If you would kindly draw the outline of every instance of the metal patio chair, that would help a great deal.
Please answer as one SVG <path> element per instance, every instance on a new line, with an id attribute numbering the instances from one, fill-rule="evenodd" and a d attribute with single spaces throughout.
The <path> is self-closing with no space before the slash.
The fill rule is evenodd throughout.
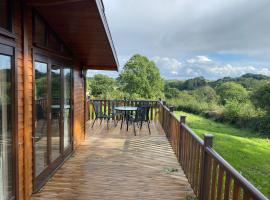
<path id="1" fill-rule="evenodd" d="M 108 115 L 103 111 L 102 106 L 100 101 L 95 101 L 94 100 L 93 105 L 95 116 L 94 123 L 93 121 L 92 127 L 92 129 L 97 119 L 100 119 L 100 126 L 101 124 L 103 119 L 108 119 Z"/>
<path id="2" fill-rule="evenodd" d="M 135 125 L 137 122 L 137 124 L 140 128 L 141 131 L 142 127 L 142 126 L 144 122 L 146 122 L 148 126 L 149 134 L 151 135 L 150 125 L 150 121 L 149 116 L 150 106 L 142 106 L 138 107 L 136 112 L 134 117 L 134 115 L 131 115 L 129 118 L 129 119 L 133 124 L 134 130 L 134 134 L 136 135 Z"/>

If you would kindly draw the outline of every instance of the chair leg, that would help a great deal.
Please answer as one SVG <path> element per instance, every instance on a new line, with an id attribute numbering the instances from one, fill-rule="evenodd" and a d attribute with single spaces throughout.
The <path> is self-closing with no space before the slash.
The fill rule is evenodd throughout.
<path id="1" fill-rule="evenodd" d="M 140 125 L 140 129 L 141 131 L 142 127 L 143 122 L 141 120 Z"/>
<path id="2" fill-rule="evenodd" d="M 101 125 L 103 118 L 101 118 L 100 121 L 100 125 Z"/>
<path id="3" fill-rule="evenodd" d="M 108 124 L 110 119 L 108 117 L 107 122 L 107 129 L 109 129 L 109 125 Z"/>
<path id="4" fill-rule="evenodd" d="M 123 122 L 123 118 L 122 116 L 121 125 L 121 131 L 122 129 Z"/>
<path id="5" fill-rule="evenodd" d="M 135 123 L 133 122 L 134 133 L 135 137 L 136 135 Z"/>
<path id="6" fill-rule="evenodd" d="M 148 125 L 149 135 L 151 135 L 150 125 L 150 121 L 148 121 Z"/>
<path id="7" fill-rule="evenodd" d="M 95 118 L 91 128 L 93 128 L 94 124 L 95 124 L 96 118 Z"/>

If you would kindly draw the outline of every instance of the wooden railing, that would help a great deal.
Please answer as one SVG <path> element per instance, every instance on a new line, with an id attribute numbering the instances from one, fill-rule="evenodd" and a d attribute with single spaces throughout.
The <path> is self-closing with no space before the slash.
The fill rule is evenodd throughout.
<path id="1" fill-rule="evenodd" d="M 109 114 L 112 112 L 113 107 L 120 106 L 140 106 L 145 105 L 150 106 L 149 117 L 150 120 L 152 120 L 158 119 L 159 110 L 158 112 L 159 105 L 158 101 L 150 100 L 128 100 L 124 99 L 120 100 L 119 99 L 115 100 L 95 99 L 93 100 L 88 100 L 87 103 L 87 107 L 89 110 L 85 112 L 89 112 L 88 117 L 89 115 L 88 119 L 90 120 L 94 119 L 95 115 L 94 109 L 93 106 L 93 102 L 99 102 L 100 110 L 102 110 L 104 113 Z"/>
<path id="2" fill-rule="evenodd" d="M 185 123 L 186 118 L 183 116 L 178 120 L 170 110 L 160 102 L 159 107 L 159 120 L 173 149 L 196 196 L 201 200 L 216 199 L 220 200 L 222 199 L 227 200 L 231 199 L 236 200 L 248 200 L 252 199 L 257 200 L 267 200 L 267 198 L 259 191 L 226 161 L 212 148 L 213 139 L 213 135 L 205 135 L 203 140 L 196 135 Z"/>

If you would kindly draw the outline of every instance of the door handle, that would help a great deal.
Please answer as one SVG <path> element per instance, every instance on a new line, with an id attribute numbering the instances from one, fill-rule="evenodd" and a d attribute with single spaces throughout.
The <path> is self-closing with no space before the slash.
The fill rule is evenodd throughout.
<path id="1" fill-rule="evenodd" d="M 39 139 L 41 138 L 39 137 L 33 136 L 32 139 L 33 144 Z"/>

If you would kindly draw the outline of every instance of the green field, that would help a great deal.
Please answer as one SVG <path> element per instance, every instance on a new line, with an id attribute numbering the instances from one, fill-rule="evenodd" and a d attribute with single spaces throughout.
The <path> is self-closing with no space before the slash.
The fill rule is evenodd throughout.
<path id="1" fill-rule="evenodd" d="M 258 133 L 247 130 L 239 129 L 227 124 L 219 123 L 212 120 L 207 119 L 200 116 L 188 113 L 182 112 L 175 112 L 176 116 L 185 115 L 187 116 L 187 123 L 190 128 L 201 137 L 206 133 L 214 135 L 214 149 L 245 177 L 262 192 L 270 199 L 270 139 L 264 136 L 260 136 Z"/>

